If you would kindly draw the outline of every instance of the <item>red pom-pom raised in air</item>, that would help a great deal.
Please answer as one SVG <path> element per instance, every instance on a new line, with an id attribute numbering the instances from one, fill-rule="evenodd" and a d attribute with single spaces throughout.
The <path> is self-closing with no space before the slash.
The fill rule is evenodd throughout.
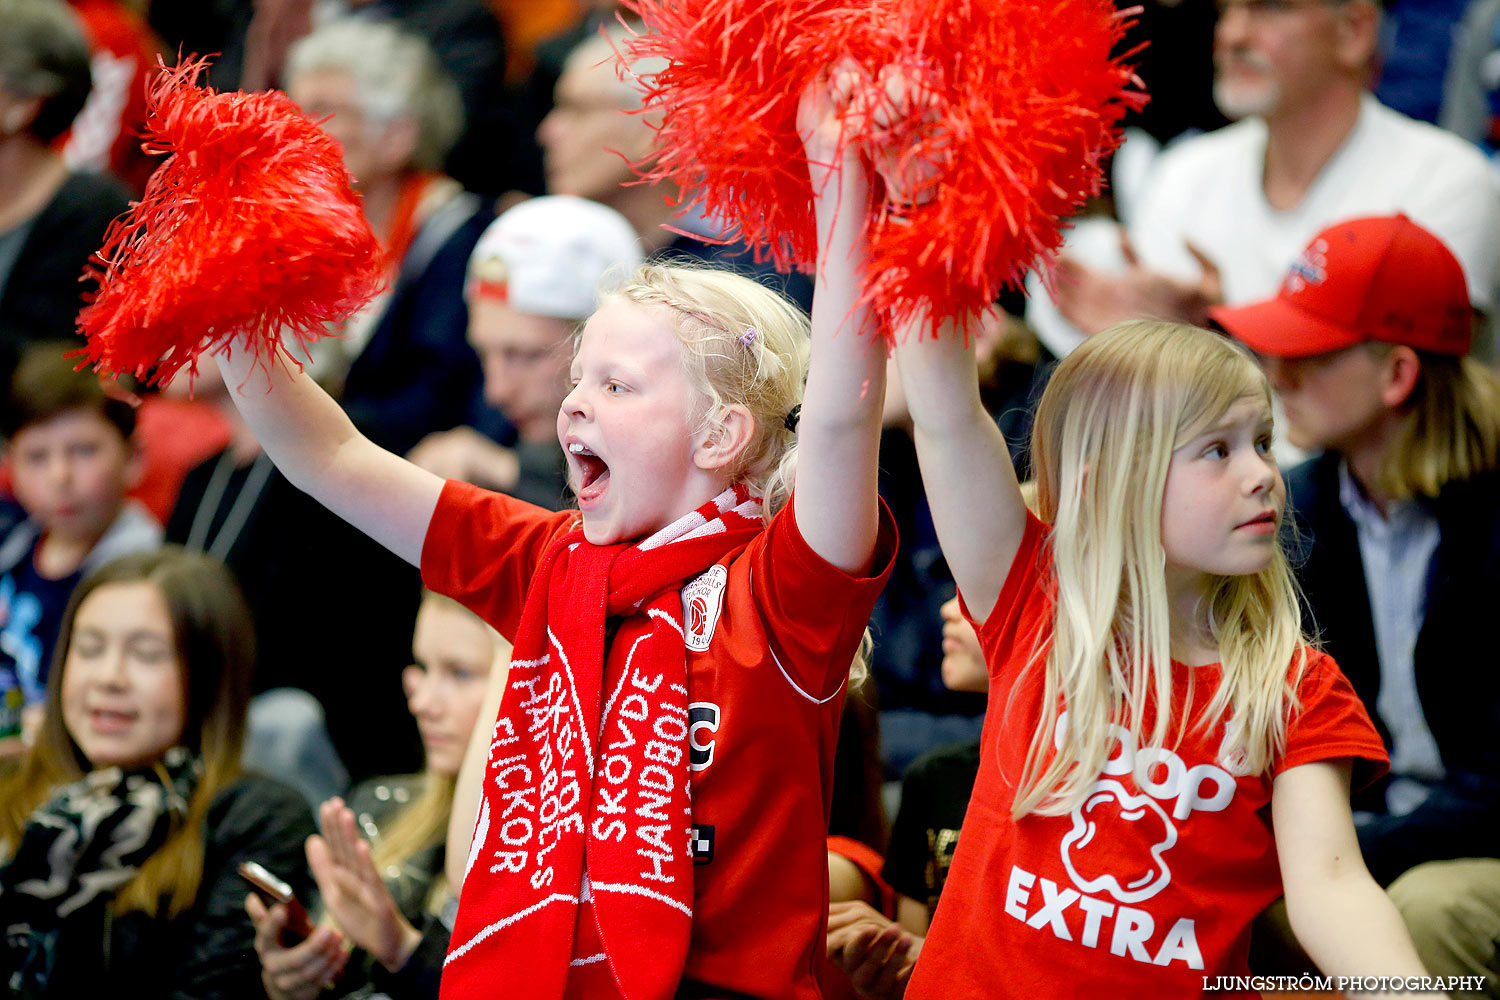
<path id="1" fill-rule="evenodd" d="M 645 22 L 645 31 L 626 45 L 630 58 L 663 57 L 664 69 L 641 75 L 646 112 L 659 116 L 657 152 L 640 169 L 645 180 L 670 180 L 725 233 L 746 240 L 759 260 L 770 256 L 781 269 L 814 267 L 816 247 L 807 165 L 796 130 L 797 99 L 806 87 L 846 56 L 863 68 L 869 79 L 868 107 L 888 99 L 878 79 L 883 68 L 897 65 L 922 86 L 922 113 L 884 137 L 864 135 L 853 125 L 843 141 L 904 147 L 911 158 L 940 164 L 939 178 L 911 204 L 876 210 L 869 221 L 871 266 L 864 298 L 897 324 L 929 310 L 936 316 L 973 314 L 993 302 L 1004 284 L 1019 283 L 1031 266 L 1046 265 L 1061 243 L 1061 223 L 1101 189 L 1102 160 L 1119 142 L 1118 124 L 1127 107 L 1145 103 L 1136 78 L 1115 52 L 1127 23 L 1107 0 L 626 0 Z"/>
<path id="2" fill-rule="evenodd" d="M 88 338 L 87 361 L 99 370 L 164 381 L 203 352 L 228 344 L 265 360 L 273 357 L 288 337 L 302 344 L 325 334 L 327 327 L 367 303 L 384 283 L 384 257 L 350 185 L 339 146 L 282 93 L 217 92 L 195 85 L 207 62 L 200 60 L 162 71 L 149 96 L 146 149 L 170 155 L 154 173 L 141 200 L 111 226 L 98 257 L 99 292 L 79 315 L 79 325 Z"/>

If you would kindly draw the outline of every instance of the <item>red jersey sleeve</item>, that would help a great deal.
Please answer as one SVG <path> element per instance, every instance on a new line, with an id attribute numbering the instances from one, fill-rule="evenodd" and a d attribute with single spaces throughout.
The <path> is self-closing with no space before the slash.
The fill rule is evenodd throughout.
<path id="1" fill-rule="evenodd" d="M 572 528 L 576 515 L 568 512 L 555 512 L 451 479 L 444 486 L 425 537 L 421 557 L 421 575 L 425 586 L 466 606 L 498 630 L 508 640 L 513 642 L 528 588 L 543 555 L 554 540 Z"/>
<path id="2" fill-rule="evenodd" d="M 967 620 L 975 626 L 991 677 L 995 676 L 1012 662 L 1028 660 L 1038 636 L 1050 633 L 1047 618 L 1051 612 L 1046 564 L 1048 527 L 1028 510 L 1021 543 L 996 601 L 982 624 L 977 623 L 961 592 L 959 596 L 961 609 Z"/>
<path id="3" fill-rule="evenodd" d="M 1307 665 L 1298 687 L 1299 707 L 1288 724 L 1286 751 L 1272 767 L 1273 776 L 1301 764 L 1351 757 L 1354 763 L 1353 788 L 1358 791 L 1388 771 L 1388 757 L 1382 741 L 1363 704 L 1333 659 L 1324 653 L 1309 650 Z"/>
<path id="4" fill-rule="evenodd" d="M 882 500 L 879 505 L 879 525 L 870 575 L 855 577 L 837 568 L 813 551 L 798 530 L 794 513 L 795 495 L 772 519 L 761 544 L 752 552 L 752 597 L 763 618 L 778 662 L 794 684 L 810 693 L 825 696 L 842 684 L 850 667 L 850 658 L 840 651 L 856 649 L 875 603 L 893 567 L 898 538 L 892 515 Z"/>

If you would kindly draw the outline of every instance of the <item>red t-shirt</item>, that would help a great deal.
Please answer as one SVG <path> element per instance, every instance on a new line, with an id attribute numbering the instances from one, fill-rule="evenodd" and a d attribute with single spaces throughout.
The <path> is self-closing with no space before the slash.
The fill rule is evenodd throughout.
<path id="1" fill-rule="evenodd" d="M 1249 923 L 1282 892 L 1269 806 L 1274 775 L 1297 765 L 1343 757 L 1374 763 L 1360 777 L 1385 768 L 1386 752 L 1360 701 L 1331 658 L 1312 651 L 1298 690 L 1300 708 L 1288 725 L 1286 750 L 1267 774 L 1245 775 L 1220 756 L 1226 726 L 1188 726 L 1179 744 L 1156 752 L 1143 789 L 1130 774 L 1137 742 L 1119 725 L 1111 759 L 1086 801 L 1067 815 L 1011 817 L 1012 803 L 1041 707 L 1041 669 L 1025 669 L 1031 652 L 1053 627 L 1045 526 L 1029 516 L 1024 539 L 993 611 L 978 630 L 990 673 L 990 711 L 983 730 L 980 769 L 947 881 L 908 992 L 909 1000 L 929 998 L 1198 996 L 1206 976 L 1248 974 Z M 1219 666 L 1177 667 L 1194 675 L 1193 714 L 1199 717 L 1222 679 Z M 1174 711 L 1180 714 L 1187 695 L 1185 679 L 1174 693 Z"/>
<path id="2" fill-rule="evenodd" d="M 853 578 L 820 558 L 799 534 L 790 502 L 758 536 L 683 587 L 689 695 L 691 797 L 696 833 L 692 932 L 680 996 L 738 995 L 768 998 L 817 998 L 815 973 L 823 958 L 827 903 L 826 833 L 837 730 L 847 674 L 878 593 L 891 569 L 896 543 L 894 524 L 883 506 L 872 576 Z M 444 489 L 423 543 L 422 572 L 425 585 L 470 607 L 505 636 L 514 638 L 529 582 L 550 543 L 576 525 L 577 512 L 553 512 L 451 480 Z M 606 656 L 625 655 L 617 643 Z"/>

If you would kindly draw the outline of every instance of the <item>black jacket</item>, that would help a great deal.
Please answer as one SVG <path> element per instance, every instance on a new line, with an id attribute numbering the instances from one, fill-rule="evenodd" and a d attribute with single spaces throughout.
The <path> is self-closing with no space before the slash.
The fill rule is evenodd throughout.
<path id="1" fill-rule="evenodd" d="M 1493 472 L 1447 487 L 1432 505 L 1440 527 L 1440 541 L 1429 570 L 1426 609 L 1414 652 L 1416 685 L 1423 712 L 1437 744 L 1449 783 L 1497 802 L 1493 792 L 1500 789 L 1500 655 L 1495 651 L 1496 616 L 1500 611 L 1500 473 Z M 1297 539 L 1293 541 L 1294 560 L 1316 631 L 1360 696 L 1389 746 L 1389 735 L 1374 711 L 1381 683 L 1372 616 L 1354 524 L 1339 503 L 1338 457 L 1328 454 L 1293 469 L 1286 479 Z"/>
<path id="2" fill-rule="evenodd" d="M 175 919 L 136 912 L 115 916 L 103 900 L 96 908 L 98 917 L 62 938 L 48 995 L 63 998 L 104 997 L 150 997 L 174 1000 L 263 1000 L 259 960 L 253 946 L 254 929 L 243 905 L 249 886 L 236 872 L 241 861 L 254 860 L 291 884 L 299 899 L 311 904 L 314 888 L 305 859 L 303 843 L 316 829 L 307 805 L 296 791 L 262 777 L 245 777 L 222 791 L 211 804 L 205 823 L 206 847 L 202 884 L 192 910 Z"/>
<path id="3" fill-rule="evenodd" d="M 436 210 L 419 231 L 396 276 L 390 296 L 368 342 L 351 363 L 339 400 L 357 427 L 379 445 L 403 455 L 429 434 L 464 424 L 472 401 L 482 388 L 482 368 L 467 339 L 468 313 L 463 291 L 470 254 L 493 217 L 492 205 L 464 192 Z"/>
<path id="4" fill-rule="evenodd" d="M 245 595 L 256 629 L 257 665 L 253 688 L 257 693 L 284 685 L 308 690 L 322 704 L 330 736 L 352 779 L 416 768 L 421 760 L 419 736 L 401 691 L 400 673 L 410 661 L 410 641 L 421 592 L 419 572 L 332 513 L 273 470 L 233 542 L 219 549 Z M 206 460 L 187 474 L 165 529 L 168 542 L 187 543 L 222 453 Z M 202 544 L 212 550 L 249 481 L 250 466 L 235 469 L 215 510 L 202 510 L 210 529 Z"/>
<path id="5" fill-rule="evenodd" d="M 444 921 L 429 911 L 428 903 L 436 882 L 443 877 L 446 842 L 440 840 L 407 859 L 394 876 L 386 872 L 386 884 L 403 916 L 421 932 L 421 941 L 401 969 L 391 973 L 362 950 L 357 949 L 339 982 L 339 991 L 353 1000 L 438 1000 L 441 974 L 451 933 Z M 392 826 L 423 793 L 423 774 L 374 778 L 352 789 L 347 801 L 364 833 L 374 841 Z M 449 898 L 448 902 L 456 911 L 456 901 Z"/>
<path id="6" fill-rule="evenodd" d="M 111 178 L 82 172 L 70 174 L 48 204 L 30 221 L 19 254 L 7 274 L 0 274 L 0 342 L 14 354 L 25 343 L 38 340 L 66 340 L 75 336 L 75 318 L 84 304 L 85 291 L 93 287 L 80 282 L 90 255 L 101 248 L 108 224 L 129 207 L 129 193 Z"/>

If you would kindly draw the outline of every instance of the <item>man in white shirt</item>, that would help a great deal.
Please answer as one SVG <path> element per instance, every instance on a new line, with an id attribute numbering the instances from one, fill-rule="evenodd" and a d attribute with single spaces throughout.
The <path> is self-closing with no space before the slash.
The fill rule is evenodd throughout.
<path id="1" fill-rule="evenodd" d="M 1120 320 L 1145 315 L 1203 323 L 1210 305 L 1254 301 L 1274 294 L 1283 274 L 1309 240 L 1327 225 L 1348 218 L 1403 212 L 1444 240 L 1462 263 L 1473 307 L 1486 314 L 1493 308 L 1500 265 L 1500 193 L 1480 153 L 1456 137 L 1381 106 L 1367 91 L 1381 20 L 1376 0 L 1223 0 L 1215 44 L 1215 101 L 1236 124 L 1182 143 L 1160 156 L 1133 211 L 1124 271 L 1110 275 L 1070 261 L 1064 264 L 1057 299 L 1063 315 L 1086 334 Z"/>

